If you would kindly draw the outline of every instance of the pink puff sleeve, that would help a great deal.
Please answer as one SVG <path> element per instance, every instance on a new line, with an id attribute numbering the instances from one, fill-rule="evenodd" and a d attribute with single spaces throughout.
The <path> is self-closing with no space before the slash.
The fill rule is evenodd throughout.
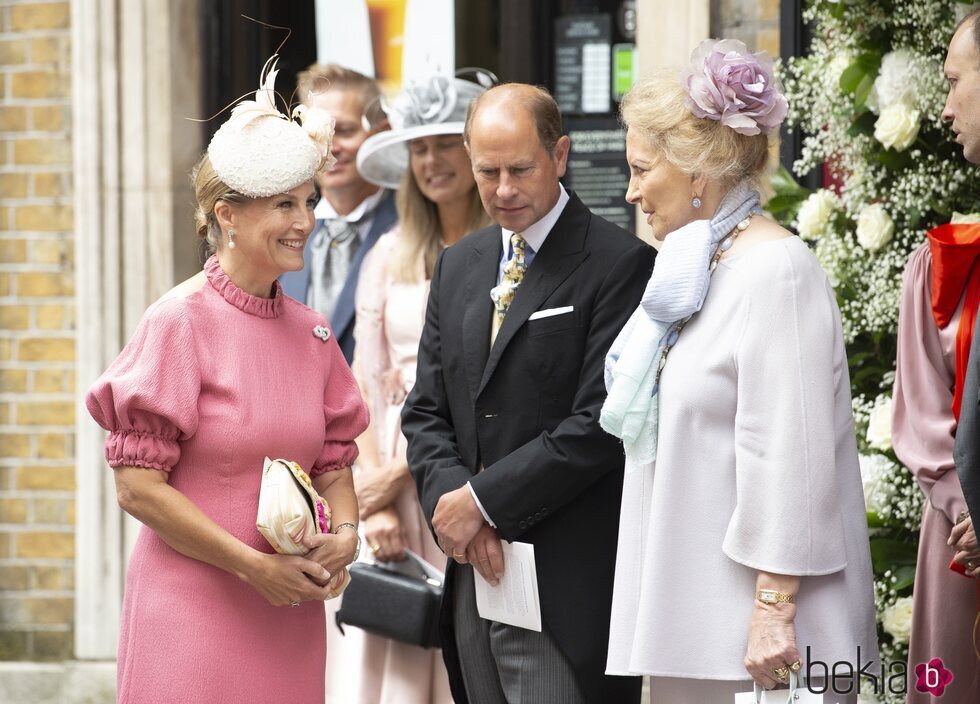
<path id="1" fill-rule="evenodd" d="M 359 455 L 355 440 L 368 426 L 369 414 L 353 375 L 337 344 L 331 335 L 326 361 L 328 367 L 326 377 L 324 400 L 325 435 L 324 445 L 309 475 L 316 476 L 325 472 L 351 466 Z"/>
<path id="2" fill-rule="evenodd" d="M 180 443 L 195 434 L 198 424 L 199 368 L 192 330 L 180 300 L 165 299 L 148 308 L 132 338 L 116 359 L 87 392 L 86 407 L 95 421 L 109 432 L 105 446 L 106 460 L 111 467 L 132 466 L 170 471 L 180 459 Z"/>

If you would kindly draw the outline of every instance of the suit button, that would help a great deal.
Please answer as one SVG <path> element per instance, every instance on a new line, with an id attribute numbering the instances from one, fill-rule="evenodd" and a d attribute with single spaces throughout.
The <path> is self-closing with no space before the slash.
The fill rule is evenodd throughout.
<path id="1" fill-rule="evenodd" d="M 542 516 L 547 516 L 548 514 L 548 509 L 546 508 L 542 508 L 540 513 L 541 513 Z"/>
<path id="2" fill-rule="evenodd" d="M 519 527 L 522 531 L 523 530 L 527 528 L 527 525 L 525 521 L 520 521 L 519 523 Z"/>
<path id="3" fill-rule="evenodd" d="M 540 521 L 542 519 L 542 515 L 539 511 L 538 513 L 536 513 L 534 517 L 536 521 Z"/>

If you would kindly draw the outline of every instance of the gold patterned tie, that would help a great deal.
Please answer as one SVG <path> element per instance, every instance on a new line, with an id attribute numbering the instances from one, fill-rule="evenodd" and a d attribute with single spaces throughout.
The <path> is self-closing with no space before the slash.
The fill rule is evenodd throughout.
<path id="1" fill-rule="evenodd" d="M 490 294 L 496 310 L 496 317 L 494 331 L 498 330 L 509 308 L 524 277 L 527 267 L 525 260 L 526 242 L 520 234 L 513 233 L 510 240 L 512 251 L 512 258 L 504 265 L 502 282 L 492 289 Z"/>

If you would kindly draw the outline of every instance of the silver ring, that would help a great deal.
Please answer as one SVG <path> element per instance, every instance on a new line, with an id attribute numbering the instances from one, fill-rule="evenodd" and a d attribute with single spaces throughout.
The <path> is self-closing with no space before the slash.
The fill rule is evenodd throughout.
<path id="1" fill-rule="evenodd" d="M 295 600 L 291 602 L 291 606 L 293 607 L 297 607 L 300 606 L 300 602 L 296 600 Z"/>

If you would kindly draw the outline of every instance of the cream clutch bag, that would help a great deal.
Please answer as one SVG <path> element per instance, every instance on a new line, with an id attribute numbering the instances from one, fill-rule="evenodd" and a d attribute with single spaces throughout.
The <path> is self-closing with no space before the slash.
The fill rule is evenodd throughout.
<path id="1" fill-rule="evenodd" d="M 256 527 L 278 553 L 292 555 L 303 555 L 310 551 L 303 543 L 304 538 L 317 534 L 329 532 L 331 513 L 326 501 L 317 494 L 307 473 L 296 463 L 281 459 L 271 460 L 265 457 L 260 492 Z"/>

